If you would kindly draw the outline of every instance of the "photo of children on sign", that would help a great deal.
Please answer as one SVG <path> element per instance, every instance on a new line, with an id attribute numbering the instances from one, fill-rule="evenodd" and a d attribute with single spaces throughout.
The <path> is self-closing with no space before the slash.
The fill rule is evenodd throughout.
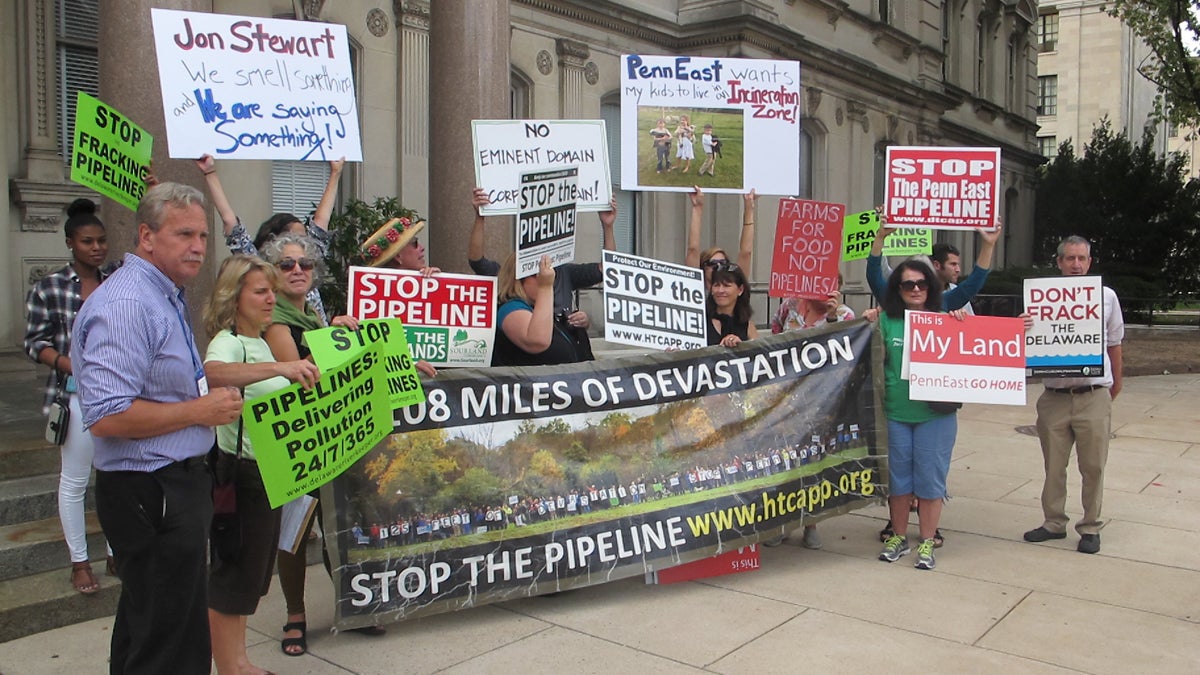
<path id="1" fill-rule="evenodd" d="M 703 188 L 725 188 L 741 191 L 744 186 L 744 117 L 740 110 L 701 108 L 671 108 L 655 106 L 642 106 L 638 108 L 638 128 L 649 130 L 638 143 L 638 180 L 641 185 L 688 188 L 699 185 Z"/>

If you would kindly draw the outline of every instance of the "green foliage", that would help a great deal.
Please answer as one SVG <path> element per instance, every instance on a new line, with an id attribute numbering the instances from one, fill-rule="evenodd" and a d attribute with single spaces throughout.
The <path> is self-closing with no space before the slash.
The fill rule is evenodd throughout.
<path id="1" fill-rule="evenodd" d="M 1189 39 L 1200 35 L 1200 3 L 1195 0 L 1114 0 L 1108 11 L 1110 15 L 1120 18 L 1132 31 L 1148 45 L 1155 57 L 1144 59 L 1138 66 L 1139 73 L 1157 87 L 1158 93 L 1155 103 L 1155 114 L 1158 119 L 1166 119 L 1179 126 L 1200 126 L 1200 65 L 1193 49 L 1189 47 Z"/>
<path id="2" fill-rule="evenodd" d="M 400 217 L 421 218 L 416 212 L 400 205 L 397 199 L 377 197 L 372 204 L 352 198 L 341 212 L 333 215 L 330 222 L 331 240 L 329 251 L 325 259 L 329 279 L 320 286 L 321 296 L 330 317 L 346 313 L 347 288 L 349 267 L 365 264 L 360 248 L 361 243 L 390 219 Z"/>
<path id="3" fill-rule="evenodd" d="M 1092 241 L 1093 272 L 1105 275 L 1106 283 L 1125 297 L 1154 297 L 1175 296 L 1200 291 L 1200 273 L 1195 262 L 1200 251 L 1200 182 L 1186 180 L 1186 158 L 1176 154 L 1163 157 L 1155 153 L 1152 133 L 1148 133 L 1136 145 L 1123 133 L 1114 133 L 1107 118 L 1096 126 L 1091 140 L 1078 157 L 1070 141 L 1063 143 L 1055 160 L 1043 167 L 1037 191 L 1033 257 L 1040 264 L 1053 264 L 1058 243 L 1067 235 L 1080 235 Z"/>
<path id="4" fill-rule="evenodd" d="M 471 467 L 464 472 L 462 476 L 448 487 L 444 492 L 445 502 L 448 506 L 475 505 L 499 503 L 503 497 L 504 487 L 499 478 L 483 468 Z"/>

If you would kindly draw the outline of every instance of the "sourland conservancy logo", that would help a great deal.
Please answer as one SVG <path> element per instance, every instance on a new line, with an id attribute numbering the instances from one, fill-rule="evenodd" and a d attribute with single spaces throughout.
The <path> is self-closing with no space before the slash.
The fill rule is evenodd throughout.
<path id="1" fill-rule="evenodd" d="M 452 348 L 461 353 L 470 353 L 474 351 L 481 351 L 486 350 L 486 341 L 479 339 L 472 339 L 466 330 L 460 329 L 454 334 Z"/>

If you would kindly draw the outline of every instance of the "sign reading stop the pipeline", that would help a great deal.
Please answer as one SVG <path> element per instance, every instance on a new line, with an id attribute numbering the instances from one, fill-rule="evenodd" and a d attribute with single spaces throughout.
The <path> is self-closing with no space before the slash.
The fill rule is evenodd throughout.
<path id="1" fill-rule="evenodd" d="M 888 224 L 897 227 L 928 227 L 936 229 L 962 229 L 975 228 L 996 229 L 998 214 L 998 195 L 1000 184 L 1000 148 L 955 148 L 894 146 L 887 148 L 885 199 Z"/>

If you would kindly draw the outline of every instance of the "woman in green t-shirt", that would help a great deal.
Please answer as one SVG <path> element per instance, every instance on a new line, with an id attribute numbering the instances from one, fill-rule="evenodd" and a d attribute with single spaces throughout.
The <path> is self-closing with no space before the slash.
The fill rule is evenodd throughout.
<path id="1" fill-rule="evenodd" d="M 879 320 L 885 351 L 885 410 L 888 422 L 889 510 L 896 531 L 886 541 L 878 558 L 892 563 L 910 551 L 907 529 L 909 505 L 914 495 L 917 499 L 921 542 L 915 567 L 928 570 L 935 567 L 933 552 L 938 524 L 946 491 L 946 481 L 957 430 L 956 412 L 935 412 L 927 402 L 910 400 L 908 381 L 901 377 L 904 342 L 904 318 L 906 310 L 942 312 L 942 286 L 932 268 L 919 259 L 910 259 L 897 266 L 889 278 L 882 308 L 871 308 L 862 315 L 870 321 Z M 962 309 L 950 313 L 961 320 Z"/>

